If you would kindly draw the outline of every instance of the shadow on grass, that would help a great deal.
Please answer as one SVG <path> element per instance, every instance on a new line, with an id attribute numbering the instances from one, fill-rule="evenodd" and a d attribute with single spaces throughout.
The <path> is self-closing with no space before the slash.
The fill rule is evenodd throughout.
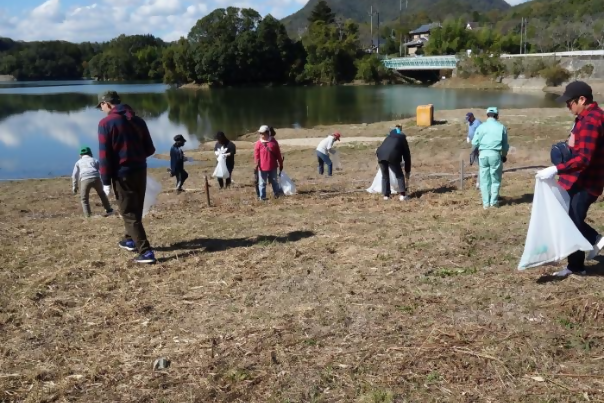
<path id="1" fill-rule="evenodd" d="M 530 204 L 533 202 L 534 194 L 530 193 L 529 195 L 528 193 L 518 197 L 501 197 L 500 204 L 502 206 L 509 205 Z"/>
<path id="2" fill-rule="evenodd" d="M 169 246 L 161 247 L 154 249 L 159 252 L 169 252 L 183 250 L 191 251 L 195 250 L 204 249 L 208 252 L 217 252 L 224 251 L 235 248 L 245 247 L 249 247 L 260 244 L 265 245 L 273 243 L 280 243 L 295 242 L 315 236 L 315 233 L 311 231 L 294 231 L 284 236 L 268 236 L 262 235 L 257 237 L 245 238 L 222 239 L 204 238 L 200 238 L 176 243 Z M 161 263 L 164 261 L 160 259 Z"/>
<path id="3" fill-rule="evenodd" d="M 604 257 L 599 256 L 595 259 L 598 263 L 592 266 L 586 267 L 586 274 L 581 277 L 604 277 Z M 536 280 L 537 284 L 543 284 L 562 281 L 569 277 L 559 277 L 551 275 L 543 275 Z"/>
<path id="4" fill-rule="evenodd" d="M 420 198 L 424 195 L 430 193 L 438 194 L 442 194 L 446 193 L 453 192 L 457 189 L 456 186 L 450 185 L 444 185 L 439 187 L 431 189 L 424 189 L 413 192 L 412 191 L 409 195 L 410 198 Z"/>

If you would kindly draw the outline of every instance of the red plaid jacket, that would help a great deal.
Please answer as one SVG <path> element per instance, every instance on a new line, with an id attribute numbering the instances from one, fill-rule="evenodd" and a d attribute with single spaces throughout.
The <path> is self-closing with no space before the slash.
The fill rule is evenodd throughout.
<path id="1" fill-rule="evenodd" d="M 603 193 L 604 185 L 604 112 L 596 102 L 588 106 L 575 120 L 575 124 L 570 134 L 574 137 L 574 144 L 571 148 L 573 157 L 566 163 L 557 165 L 560 186 L 568 191 L 573 187 L 586 190 L 594 196 L 599 196 Z"/>

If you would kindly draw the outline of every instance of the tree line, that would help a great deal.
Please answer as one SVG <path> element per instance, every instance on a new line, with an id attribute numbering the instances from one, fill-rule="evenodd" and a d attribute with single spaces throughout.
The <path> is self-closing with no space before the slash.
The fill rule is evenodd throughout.
<path id="1" fill-rule="evenodd" d="M 151 35 L 122 35 L 108 42 L 76 44 L 62 41 L 20 42 L 0 37 L 0 74 L 14 75 L 19 80 L 92 78 L 103 80 L 160 80 L 176 84 L 194 83 L 221 86 L 253 84 L 337 84 L 354 80 L 379 81 L 390 78 L 390 74 L 375 56 L 366 52 L 367 44 L 360 41 L 362 26 L 351 20 L 343 21 L 335 16 L 325 1 L 320 1 L 309 18 L 307 29 L 297 39 L 292 39 L 281 22 L 270 15 L 263 17 L 254 9 L 230 7 L 217 9 L 201 19 L 192 27 L 187 37 L 169 44 Z M 471 49 L 476 52 L 518 53 L 526 48 L 526 52 L 543 52 L 597 48 L 604 49 L 604 18 L 587 14 L 545 14 L 543 1 L 535 0 L 533 8 L 525 7 L 511 14 L 496 10 L 485 13 L 474 12 L 468 17 L 444 21 L 439 28 L 432 31 L 430 40 L 422 51 L 429 55 L 455 54 Z M 381 54 L 397 54 L 409 31 L 431 21 L 428 13 L 420 12 L 383 26 L 379 32 Z M 468 30 L 466 25 L 470 16 L 478 25 L 478 29 Z M 526 29 L 516 18 L 528 19 Z M 604 4 L 604 0 L 583 0 L 591 3 L 598 2 Z"/>

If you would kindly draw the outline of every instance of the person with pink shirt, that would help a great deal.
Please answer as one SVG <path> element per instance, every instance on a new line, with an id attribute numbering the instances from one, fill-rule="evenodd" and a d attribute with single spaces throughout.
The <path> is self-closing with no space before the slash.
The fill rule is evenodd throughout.
<path id="1" fill-rule="evenodd" d="M 276 199 L 284 194 L 279 183 L 278 177 L 283 169 L 283 159 L 278 142 L 271 135 L 269 126 L 263 125 L 258 131 L 260 138 L 255 144 L 254 155 L 255 163 L 259 178 L 258 183 L 259 197 L 262 201 L 267 200 L 266 193 L 267 181 L 271 183 Z"/>

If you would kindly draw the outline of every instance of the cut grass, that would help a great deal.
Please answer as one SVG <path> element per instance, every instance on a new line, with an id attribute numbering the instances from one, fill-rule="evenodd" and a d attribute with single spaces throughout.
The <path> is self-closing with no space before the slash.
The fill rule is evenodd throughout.
<path id="1" fill-rule="evenodd" d="M 604 399 L 604 334 L 603 265 L 591 264 L 591 276 L 538 284 L 539 276 L 556 268 L 548 267 L 525 272 L 516 271 L 530 217 L 533 170 L 504 174 L 502 208 L 484 211 L 471 179 L 462 192 L 449 183 L 454 177 L 431 177 L 431 173 L 458 173 L 460 156 L 468 155 L 461 112 L 458 121 L 443 113 L 450 123 L 410 134 L 429 137 L 422 142 L 411 141 L 414 163 L 408 204 L 365 193 L 377 170 L 373 148 L 341 147 L 344 169 L 330 179 L 317 177 L 313 150 L 286 150 L 286 170 L 296 181 L 300 194 L 264 204 L 255 201 L 249 155 L 240 154 L 234 174 L 235 188 L 223 191 L 211 188 L 213 207 L 205 207 L 205 195 L 195 190 L 179 195 L 166 189 L 145 223 L 160 262 L 154 266 L 134 266 L 130 255 L 115 248 L 123 227 L 119 218 L 84 220 L 67 179 L 0 183 L 0 401 L 49 402 L 379 402 L 493 401 L 554 402 Z M 512 144 L 518 148 L 505 167 L 548 164 L 549 144 L 565 137 L 569 127 L 527 124 L 531 117 L 503 118 L 511 126 Z M 203 175 L 212 173 L 212 160 L 191 167 L 188 188 L 203 189 Z M 604 211 L 597 204 L 588 217 L 601 230 Z M 164 371 L 152 371 L 154 359 L 167 357 L 172 365 Z M 171 190 L 173 181 L 160 170 L 150 173 Z M 546 109 L 540 115 L 542 120 L 555 113 Z"/>

